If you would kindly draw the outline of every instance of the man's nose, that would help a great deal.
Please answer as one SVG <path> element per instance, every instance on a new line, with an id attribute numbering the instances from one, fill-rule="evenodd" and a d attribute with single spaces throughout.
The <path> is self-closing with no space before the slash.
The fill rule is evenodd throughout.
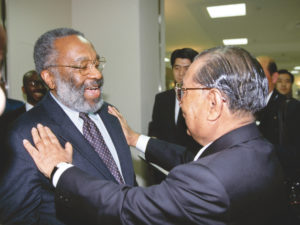
<path id="1" fill-rule="evenodd" d="M 89 74 L 87 75 L 91 78 L 98 79 L 102 79 L 103 76 L 101 71 L 97 68 L 94 66 L 93 66 L 89 68 L 90 70 Z"/>
<path id="2" fill-rule="evenodd" d="M 183 76 L 184 76 L 184 75 L 186 71 L 187 70 L 183 67 L 181 68 L 180 69 L 180 75 Z"/>

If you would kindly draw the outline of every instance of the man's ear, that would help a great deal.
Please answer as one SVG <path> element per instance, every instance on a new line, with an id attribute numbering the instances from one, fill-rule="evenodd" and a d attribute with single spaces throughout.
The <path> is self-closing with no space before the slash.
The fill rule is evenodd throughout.
<path id="1" fill-rule="evenodd" d="M 47 70 L 43 70 L 41 73 L 41 77 L 47 85 L 51 91 L 52 90 L 55 89 L 55 84 L 53 75 Z"/>
<path id="2" fill-rule="evenodd" d="M 22 92 L 25 96 L 26 95 L 26 91 L 24 86 L 22 86 L 21 90 L 22 88 Z"/>
<path id="3" fill-rule="evenodd" d="M 216 121 L 221 115 L 223 108 L 223 103 L 224 99 L 220 91 L 216 89 L 211 89 L 210 91 L 209 89 L 208 99 L 209 103 L 208 108 L 209 106 L 208 114 L 208 118 L 206 118 L 210 121 Z"/>
<path id="4" fill-rule="evenodd" d="M 273 73 L 271 79 L 272 79 L 272 83 L 275 84 L 276 83 L 279 76 L 279 74 L 280 73 L 277 72 Z"/>

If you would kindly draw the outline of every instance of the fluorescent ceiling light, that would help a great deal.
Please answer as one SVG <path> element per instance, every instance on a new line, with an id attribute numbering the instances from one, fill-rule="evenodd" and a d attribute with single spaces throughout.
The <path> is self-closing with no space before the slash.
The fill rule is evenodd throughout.
<path id="1" fill-rule="evenodd" d="M 300 66 L 296 66 L 295 65 L 294 70 L 300 70 Z"/>
<path id="2" fill-rule="evenodd" d="M 294 70 L 290 72 L 293 74 L 298 74 L 300 72 L 298 70 Z"/>
<path id="3" fill-rule="evenodd" d="M 209 14 L 211 18 L 231 17 L 236 16 L 245 16 L 246 14 L 246 4 L 244 3 L 239 3 L 241 4 L 237 4 L 223 5 L 206 7 Z"/>
<path id="4" fill-rule="evenodd" d="M 170 62 L 170 59 L 168 58 L 164 58 L 165 63 L 166 62 Z"/>
<path id="5" fill-rule="evenodd" d="M 244 45 L 248 44 L 248 39 L 246 38 L 239 38 L 235 39 L 224 39 L 223 42 L 224 45 Z"/>

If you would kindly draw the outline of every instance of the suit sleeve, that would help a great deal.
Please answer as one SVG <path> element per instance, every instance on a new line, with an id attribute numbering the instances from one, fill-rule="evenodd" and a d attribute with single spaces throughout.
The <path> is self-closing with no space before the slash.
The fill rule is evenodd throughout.
<path id="1" fill-rule="evenodd" d="M 86 174 L 77 168 L 73 167 L 67 170 L 60 178 L 56 191 L 56 206 L 59 213 L 76 215 L 76 217 L 87 218 L 95 224 L 125 224 L 129 225 L 138 224 L 201 224 L 225 224 L 229 202 L 226 192 L 223 186 L 219 181 L 207 168 L 193 163 L 177 167 L 171 171 L 168 177 L 160 185 L 156 185 L 146 188 L 125 186 L 102 180 L 98 180 Z M 212 219 L 210 215 L 214 215 Z"/>
<path id="2" fill-rule="evenodd" d="M 185 147 L 175 144 L 167 142 L 162 140 L 151 138 L 148 143 L 146 149 L 145 156 L 147 161 L 151 162 L 158 165 L 163 168 L 169 171 L 170 170 L 174 168 L 175 166 L 183 164 L 192 161 L 194 158 L 194 153 L 190 151 Z"/>
<path id="3" fill-rule="evenodd" d="M 23 138 L 16 132 L 9 138 L 9 146 L 5 149 L 10 153 L 6 155 L 7 167 L 4 167 L 3 176 L 1 176 L 0 193 L 0 223 L 7 224 L 22 224 L 26 225 L 37 224 L 40 219 L 40 209 L 39 207 L 42 200 L 41 193 L 42 192 L 41 187 L 46 186 L 49 181 L 38 172 L 33 161 L 24 148 L 22 142 Z M 52 201 L 49 199 L 42 199 L 45 201 Z M 50 191 L 45 188 L 44 192 Z"/>

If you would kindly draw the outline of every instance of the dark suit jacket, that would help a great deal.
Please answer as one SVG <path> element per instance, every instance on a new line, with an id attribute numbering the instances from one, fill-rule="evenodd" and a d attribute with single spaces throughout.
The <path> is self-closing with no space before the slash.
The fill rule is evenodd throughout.
<path id="1" fill-rule="evenodd" d="M 74 166 L 63 173 L 56 189 L 56 203 L 60 212 L 71 211 L 91 220 L 96 224 L 182 224 L 199 224 L 222 225 L 226 224 L 245 225 L 266 225 L 285 224 L 284 219 L 286 208 L 282 171 L 272 145 L 263 138 L 254 124 L 250 124 L 229 132 L 212 143 L 198 160 L 174 168 L 162 183 L 148 188 L 130 187 L 99 180 L 87 175 Z M 153 152 L 150 154 L 160 154 L 167 149 L 162 148 L 160 152 Z M 88 184 L 83 187 L 82 183 Z"/>
<path id="2" fill-rule="evenodd" d="M 21 115 L 26 112 L 26 106 L 24 105 L 14 110 L 9 111 L 1 116 L 0 118 L 0 122 L 1 126 L 4 126 L 4 130 L 7 131 L 8 131 L 9 126 Z"/>
<path id="3" fill-rule="evenodd" d="M 150 138 L 148 143 L 146 147 L 145 157 L 147 161 L 158 165 L 164 169 L 168 171 L 172 170 L 175 166 L 193 161 L 194 158 L 197 153 L 197 152 L 190 151 L 185 147 L 154 138 Z"/>
<path id="4" fill-rule="evenodd" d="M 259 128 L 265 138 L 275 145 L 277 152 L 288 177 L 292 177 L 296 176 L 299 177 L 300 167 L 299 160 L 300 162 L 300 147 L 299 138 L 300 116 L 300 102 L 294 99 L 287 99 L 282 95 L 275 89 L 266 107 L 258 113 L 258 120 L 260 121 Z"/>
<path id="5" fill-rule="evenodd" d="M 172 90 L 168 90 L 163 92 L 156 95 L 153 110 L 152 116 L 152 120 L 149 124 L 148 135 L 168 142 L 173 143 L 187 147 L 189 150 L 197 152 L 201 147 L 192 137 L 187 134 L 187 127 L 185 123 L 185 120 L 182 115 L 182 111 L 180 109 L 178 117 L 177 124 L 175 124 L 175 92 L 173 88 Z"/>
<path id="6" fill-rule="evenodd" d="M 50 127 L 57 136 L 63 147 L 68 140 L 73 146 L 73 163 L 84 171 L 100 179 L 108 180 L 116 182 L 114 178 L 109 171 L 98 155 L 76 127 L 52 97 L 48 94 L 42 101 L 31 110 L 20 117 L 15 123 L 8 139 L 10 149 L 12 156 L 8 171 L 1 181 L 0 188 L 0 223 L 8 224 L 12 223 L 27 224 L 64 224 L 56 218 L 56 212 L 54 202 L 54 190 L 49 180 L 44 177 L 37 169 L 32 159 L 23 146 L 22 141 L 25 138 L 32 141 L 30 130 L 39 123 Z M 104 103 L 102 107 L 98 112 L 105 125 L 117 151 L 124 179 L 127 185 L 135 185 L 135 178 L 130 151 L 118 120 L 107 112 L 108 103 Z"/>
<path id="7" fill-rule="evenodd" d="M 18 100 L 7 98 L 6 100 L 6 104 L 5 109 L 3 113 L 3 115 L 8 112 L 15 110 L 25 105 L 24 102 Z"/>
<path id="8" fill-rule="evenodd" d="M 275 89 L 274 89 L 272 94 L 266 107 L 257 113 L 257 119 L 260 123 L 259 128 L 264 137 L 274 144 L 279 144 L 280 136 L 279 131 L 280 133 L 280 122 L 282 121 L 284 104 L 286 98 L 282 95 Z"/>

